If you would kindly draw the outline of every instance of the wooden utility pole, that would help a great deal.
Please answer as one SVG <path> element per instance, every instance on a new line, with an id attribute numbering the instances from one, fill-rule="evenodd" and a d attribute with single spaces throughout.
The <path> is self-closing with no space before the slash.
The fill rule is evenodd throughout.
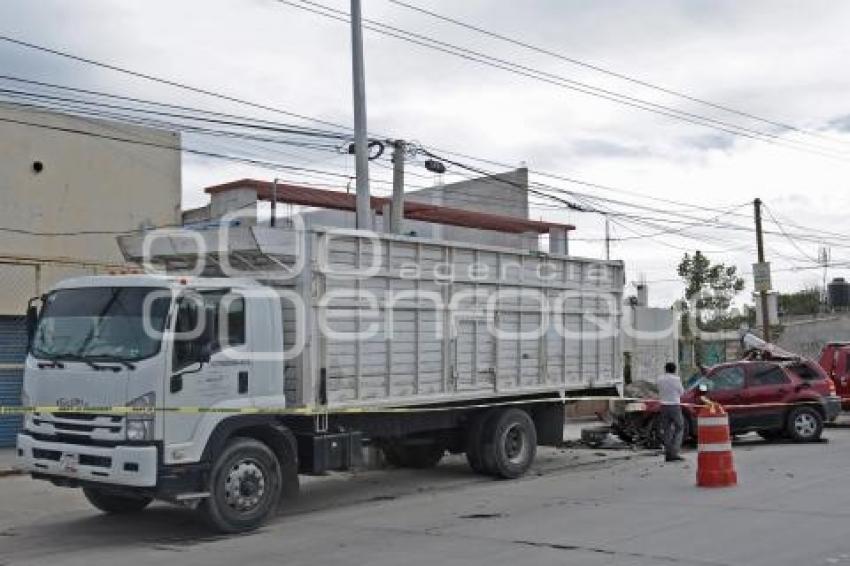
<path id="1" fill-rule="evenodd" d="M 758 265 L 765 265 L 765 259 L 763 237 L 761 211 L 762 200 L 757 197 L 754 201 L 755 227 L 756 231 Z M 760 290 L 760 297 L 762 316 L 763 336 L 763 340 L 768 343 L 771 341 L 770 330 L 770 318 L 768 300 L 768 290 L 763 287 Z M 756 280 L 754 268 L 754 281 Z"/>

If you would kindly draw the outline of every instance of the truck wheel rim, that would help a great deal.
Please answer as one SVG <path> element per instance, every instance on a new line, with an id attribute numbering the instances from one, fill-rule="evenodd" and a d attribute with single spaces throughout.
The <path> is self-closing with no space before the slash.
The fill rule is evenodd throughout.
<path id="1" fill-rule="evenodd" d="M 806 413 L 798 414 L 795 420 L 795 428 L 798 434 L 803 437 L 810 437 L 816 432 L 817 426 L 814 417 L 811 415 Z"/>
<path id="2" fill-rule="evenodd" d="M 512 464 L 522 464 L 526 459 L 529 448 L 527 434 L 523 427 L 518 424 L 512 424 L 505 432 L 503 438 L 503 443 L 506 459 Z"/>
<path id="3" fill-rule="evenodd" d="M 225 500 L 227 505 L 238 512 L 245 513 L 254 510 L 261 502 L 265 493 L 265 475 L 261 466 L 255 461 L 251 459 L 239 460 L 230 468 L 224 482 Z"/>

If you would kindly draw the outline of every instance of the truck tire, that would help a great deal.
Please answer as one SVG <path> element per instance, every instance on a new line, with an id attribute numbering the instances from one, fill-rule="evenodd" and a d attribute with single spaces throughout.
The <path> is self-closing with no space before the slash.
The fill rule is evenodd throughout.
<path id="1" fill-rule="evenodd" d="M 142 496 L 137 497 L 117 494 L 99 488 L 85 487 L 83 491 L 85 497 L 93 506 L 102 511 L 109 514 L 127 514 L 139 512 L 146 508 L 150 504 L 153 499 L 152 497 Z"/>
<path id="2" fill-rule="evenodd" d="M 656 416 L 649 420 L 644 430 L 642 442 L 644 448 L 653 450 L 662 449 L 664 446 L 664 436 L 661 427 L 661 420 L 660 416 Z M 696 445 L 698 441 L 694 425 L 690 416 L 683 412 L 682 429 L 682 446 L 689 446 Z"/>
<path id="3" fill-rule="evenodd" d="M 493 411 L 484 411 L 475 415 L 470 421 L 466 431 L 466 449 L 465 453 L 468 464 L 473 471 L 480 474 L 489 474 L 493 473 L 486 468 L 482 453 L 484 442 L 484 433 L 493 414 Z"/>
<path id="4" fill-rule="evenodd" d="M 434 467 L 438 464 L 444 455 L 445 451 L 445 447 L 440 443 L 436 443 L 428 444 L 416 444 L 408 445 L 393 443 L 385 445 L 382 449 L 385 458 L 388 463 L 395 467 L 402 468 L 425 469 Z"/>
<path id="5" fill-rule="evenodd" d="M 797 442 L 811 442 L 819 439 L 823 429 L 823 418 L 819 412 L 810 407 L 803 406 L 793 407 L 789 414 L 787 424 L 787 431 L 790 438 Z"/>
<path id="6" fill-rule="evenodd" d="M 494 414 L 488 422 L 483 434 L 484 441 L 481 452 L 485 470 L 498 478 L 507 479 L 512 479 L 522 476 L 532 464 L 536 454 L 537 440 L 536 429 L 533 421 L 526 411 L 516 408 L 510 408 Z"/>
<path id="7" fill-rule="evenodd" d="M 661 420 L 659 416 L 654 416 L 647 421 L 642 431 L 641 430 L 640 441 L 642 446 L 647 449 L 653 450 L 660 449 L 663 445 L 663 437 L 661 429 Z"/>
<path id="8" fill-rule="evenodd" d="M 281 466 L 271 449 L 265 444 L 254 439 L 238 437 L 230 440 L 215 461 L 210 474 L 209 487 L 210 495 L 198 508 L 207 524 L 215 530 L 224 533 L 238 533 L 255 529 L 264 523 L 276 510 L 281 496 L 282 482 Z"/>

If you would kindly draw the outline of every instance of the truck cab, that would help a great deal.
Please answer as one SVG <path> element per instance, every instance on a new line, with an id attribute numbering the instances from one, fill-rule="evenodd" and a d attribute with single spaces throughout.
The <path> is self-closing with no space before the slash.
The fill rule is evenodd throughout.
<path id="1" fill-rule="evenodd" d="M 224 449 L 215 440 L 228 413 L 263 405 L 284 406 L 281 360 L 247 354 L 274 351 L 282 329 L 278 313 L 257 290 L 258 285 L 248 280 L 126 275 L 68 279 L 43 296 L 39 317 L 31 321 L 31 344 L 24 371 L 23 405 L 36 408 L 25 416 L 24 430 L 17 438 L 18 454 L 23 467 L 34 476 L 65 486 L 82 487 L 90 501 L 105 511 L 119 511 L 145 505 L 154 498 L 190 503 L 206 501 L 205 479 L 213 453 Z M 233 488 L 242 490 L 231 507 L 246 515 L 265 481 L 262 472 L 248 465 L 231 479 Z M 291 452 L 296 466 L 294 442 L 282 433 L 277 445 Z"/>
<path id="2" fill-rule="evenodd" d="M 836 394 L 842 399 L 842 408 L 846 410 L 850 409 L 850 342 L 829 342 L 822 348 L 819 359 L 819 364 L 832 380 L 836 389 Z"/>

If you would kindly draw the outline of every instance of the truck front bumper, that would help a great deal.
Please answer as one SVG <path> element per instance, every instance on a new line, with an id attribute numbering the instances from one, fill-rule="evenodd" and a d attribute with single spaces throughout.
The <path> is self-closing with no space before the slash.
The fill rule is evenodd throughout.
<path id="1" fill-rule="evenodd" d="M 152 445 L 103 447 L 44 441 L 35 439 L 25 433 L 17 434 L 18 464 L 20 468 L 32 474 L 69 481 L 93 482 L 134 487 L 155 487 L 157 483 L 157 447 Z"/>
<path id="2" fill-rule="evenodd" d="M 829 422 L 833 421 L 839 416 L 842 411 L 842 399 L 839 397 L 834 395 L 826 398 L 824 404 L 826 416 L 826 421 Z"/>

